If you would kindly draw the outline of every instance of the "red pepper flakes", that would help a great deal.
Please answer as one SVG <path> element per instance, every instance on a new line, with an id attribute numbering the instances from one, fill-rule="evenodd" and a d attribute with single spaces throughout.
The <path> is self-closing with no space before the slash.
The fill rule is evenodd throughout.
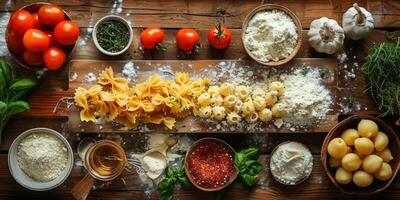
<path id="1" fill-rule="evenodd" d="M 193 180 L 200 186 L 204 188 L 218 188 L 223 186 L 227 184 L 231 179 L 234 174 L 234 169 L 233 156 L 234 152 L 230 149 L 223 143 L 214 141 L 205 141 L 200 143 L 196 146 L 188 157 L 188 162 L 189 172 Z"/>

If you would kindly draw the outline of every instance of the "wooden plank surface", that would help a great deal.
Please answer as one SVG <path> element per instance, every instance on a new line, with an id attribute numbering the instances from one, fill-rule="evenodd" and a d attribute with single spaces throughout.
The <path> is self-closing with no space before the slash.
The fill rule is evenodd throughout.
<path id="1" fill-rule="evenodd" d="M 208 0 L 195 1 L 191 0 L 164 0 L 160 1 L 136 0 L 113 1 L 97 0 L 45 0 L 63 6 L 81 27 L 81 37 L 76 49 L 72 56 L 74 60 L 58 72 L 48 73 L 42 78 L 40 87 L 34 92 L 30 99 L 32 112 L 19 115 L 10 120 L 3 135 L 3 143 L 0 148 L 0 199 L 72 199 L 68 191 L 83 177 L 85 172 L 82 167 L 76 165 L 69 179 L 60 188 L 47 192 L 34 192 L 24 189 L 14 181 L 9 173 L 7 165 L 7 151 L 12 142 L 21 132 L 34 127 L 48 127 L 63 133 L 75 149 L 81 135 L 69 131 L 68 113 L 63 109 L 53 114 L 53 108 L 61 97 L 72 95 L 68 78 L 69 65 L 80 59 L 98 60 L 103 63 L 113 60 L 200 60 L 247 59 L 240 37 L 242 21 L 250 10 L 261 4 L 262 0 L 226 0 L 222 1 Z M 349 58 L 347 70 L 342 64 L 337 66 L 337 90 L 339 94 L 337 109 L 340 120 L 351 114 L 358 113 L 377 114 L 378 110 L 368 93 L 364 92 L 363 77 L 359 67 L 353 66 L 355 61 L 361 66 L 370 48 L 377 43 L 385 42 L 388 31 L 400 35 L 400 1 L 394 0 L 308 0 L 304 1 L 286 0 L 264 0 L 264 3 L 278 3 L 292 9 L 300 19 L 304 28 L 303 32 L 305 36 L 311 20 L 325 16 L 335 19 L 340 23 L 342 14 L 355 2 L 367 8 L 374 16 L 376 29 L 365 39 L 357 42 L 345 39 L 345 46 L 338 53 L 346 52 Z M 318 155 L 326 132 L 319 133 L 221 134 L 194 134 L 189 136 L 197 139 L 206 136 L 213 136 L 225 140 L 236 148 L 246 147 L 250 144 L 260 146 L 264 154 L 260 161 L 267 163 L 269 154 L 276 145 L 287 140 L 294 140 L 306 144 L 314 154 L 314 171 L 309 180 L 299 186 L 285 187 L 273 181 L 269 173 L 263 172 L 266 176 L 254 190 L 246 190 L 236 183 L 229 189 L 227 199 L 360 199 L 365 197 L 343 195 L 332 185 L 323 172 Z M 92 28 L 97 20 L 110 13 L 119 15 L 131 21 L 134 33 L 134 41 L 128 53 L 115 57 L 104 56 L 94 47 L 91 36 Z M 129 175 L 125 174 L 126 185 L 119 179 L 109 186 L 102 186 L 98 182 L 88 199 L 158 199 L 157 193 L 146 195 L 138 177 L 133 174 Z M 139 44 L 139 35 L 143 28 L 150 25 L 159 25 L 166 29 L 165 44 L 168 48 L 167 52 L 151 51 L 143 51 Z M 176 49 L 175 32 L 181 27 L 192 27 L 199 31 L 202 47 L 198 53 L 193 55 L 186 55 Z M 227 27 L 231 28 L 233 40 L 229 48 L 224 51 L 216 51 L 209 47 L 207 40 L 207 30 L 219 21 L 224 21 Z M 44 0 L 5 0 L 0 2 L 0 21 L 7 21 L 12 11 L 28 3 Z M 307 40 L 303 38 L 303 44 L 296 58 L 327 58 L 334 62 L 337 56 L 317 53 L 309 46 Z M 385 192 L 368 197 L 368 199 L 400 199 L 400 181 L 399 176 Z M 197 191 L 187 191 L 176 189 L 176 199 L 212 199 L 214 195 Z M 32 72 L 15 66 L 16 76 L 37 76 Z M 120 134 L 128 141 L 138 141 L 144 134 Z M 94 128 L 85 136 L 98 137 L 107 137 Z M 354 68 L 356 76 L 353 80 L 346 78 L 345 72 Z M 0 33 L 4 34 L 6 23 L 0 22 Z M 9 61 L 15 65 L 11 57 L 1 54 L 0 57 Z M 393 125 L 394 118 L 384 118 Z M 5 47 L 5 41 L 0 39 L 0 46 Z M 80 132 L 80 128 L 72 127 L 75 132 Z M 115 134 L 105 134 L 112 137 L 121 135 Z M 121 12 L 117 11 L 120 6 Z"/>
<path id="2" fill-rule="evenodd" d="M 133 62 L 137 69 L 137 77 L 135 82 L 140 82 L 145 80 L 153 74 L 158 74 L 167 78 L 174 78 L 169 74 L 165 77 L 164 67 L 170 73 L 183 72 L 187 72 L 192 76 L 196 76 L 199 78 L 197 74 L 201 74 L 202 77 L 207 77 L 211 80 L 218 79 L 217 83 L 210 84 L 221 84 L 226 81 L 232 81 L 225 76 L 219 78 L 219 74 L 226 73 L 223 69 L 233 65 L 237 68 L 242 67 L 244 74 L 251 72 L 255 74 L 250 78 L 264 82 L 262 74 L 265 70 L 264 67 L 250 60 L 204 60 L 198 61 L 187 61 L 183 62 L 169 61 L 139 61 Z M 300 129 L 293 132 L 327 132 L 337 123 L 338 109 L 338 105 L 336 100 L 340 95 L 337 91 L 337 78 L 336 64 L 335 60 L 329 59 L 318 59 L 306 58 L 304 59 L 296 59 L 289 63 L 271 71 L 272 75 L 274 73 L 278 74 L 286 71 L 287 72 L 297 69 L 301 69 L 305 66 L 312 66 L 329 70 L 328 76 L 324 80 L 326 87 L 330 89 L 331 95 L 333 96 L 332 111 L 328 113 L 328 117 L 316 127 L 308 129 Z M 173 130 L 167 130 L 163 125 L 147 126 L 145 132 L 182 133 L 221 133 L 225 132 L 229 133 L 236 132 L 264 132 L 268 133 L 281 132 L 292 132 L 287 128 L 276 128 L 272 123 L 251 129 L 246 126 L 239 128 L 235 126 L 223 127 L 219 129 L 215 126 L 221 126 L 220 123 L 215 124 L 193 117 L 188 117 L 182 120 L 178 120 Z M 88 83 L 85 79 L 86 75 L 90 73 L 98 74 L 107 67 L 112 67 L 116 74 L 120 74 L 124 65 L 130 61 L 109 61 L 87 60 L 73 60 L 70 66 L 70 73 L 77 74 L 77 79 L 69 83 L 69 92 L 72 93 L 76 88 L 82 86 L 88 88 L 97 82 L 92 82 Z M 69 114 L 69 125 L 71 132 L 92 133 L 90 132 L 112 133 L 112 132 L 123 133 L 127 132 L 132 133 L 144 132 L 143 128 L 139 128 L 132 131 L 128 131 L 117 127 L 113 123 L 97 124 L 91 122 L 87 123 L 81 122 L 78 111 L 72 108 Z M 207 76 L 207 74 L 214 74 L 210 71 L 215 71 L 218 75 L 214 77 Z M 36 113 L 34 109 L 31 114 Z M 218 65 L 222 62 L 225 65 Z M 227 73 L 236 73 L 227 71 Z"/>

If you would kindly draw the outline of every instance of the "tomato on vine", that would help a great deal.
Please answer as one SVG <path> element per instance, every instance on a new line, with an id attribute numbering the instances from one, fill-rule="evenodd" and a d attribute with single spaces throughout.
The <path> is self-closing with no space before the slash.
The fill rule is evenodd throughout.
<path id="1" fill-rule="evenodd" d="M 214 26 L 209 30 L 208 35 L 208 40 L 212 47 L 213 47 L 216 49 L 224 49 L 228 47 L 231 41 L 231 33 L 229 29 L 224 26 L 223 26 L 220 24 L 216 25 L 218 26 Z"/>
<path id="2" fill-rule="evenodd" d="M 161 43 L 164 39 L 164 31 L 159 27 L 151 26 L 147 28 L 141 33 L 140 40 L 142 45 L 144 49 L 153 49 L 155 48 L 162 51 L 165 51 L 166 49 Z"/>
<path id="3" fill-rule="evenodd" d="M 178 48 L 186 52 L 193 51 L 197 52 L 200 47 L 200 42 L 199 44 L 200 38 L 199 40 L 199 35 L 195 30 L 191 29 L 183 28 L 178 31 L 176 35 L 176 41 Z"/>

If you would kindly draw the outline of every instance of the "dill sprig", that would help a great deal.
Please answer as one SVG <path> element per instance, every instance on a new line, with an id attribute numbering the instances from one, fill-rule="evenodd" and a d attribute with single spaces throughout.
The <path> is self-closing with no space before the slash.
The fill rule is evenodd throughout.
<path id="1" fill-rule="evenodd" d="M 124 49 L 128 43 L 130 35 L 129 36 L 129 31 L 125 25 L 121 22 L 116 20 L 109 20 L 111 21 L 107 21 L 103 22 L 98 26 L 96 34 L 97 39 L 100 46 L 105 50 L 113 53 L 118 52 Z"/>
<path id="2" fill-rule="evenodd" d="M 396 115 L 400 114 L 400 38 L 394 43 L 384 43 L 376 45 L 372 48 L 366 59 L 366 63 L 363 65 L 362 70 L 365 75 L 365 80 L 367 88 L 370 92 L 374 100 L 378 105 L 380 110 L 382 110 L 381 116 L 392 115 Z"/>

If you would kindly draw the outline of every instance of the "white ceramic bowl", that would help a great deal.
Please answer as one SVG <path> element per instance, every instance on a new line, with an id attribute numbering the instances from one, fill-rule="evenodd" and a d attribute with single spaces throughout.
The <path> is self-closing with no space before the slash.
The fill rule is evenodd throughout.
<path id="1" fill-rule="evenodd" d="M 99 20 L 95 25 L 92 32 L 92 37 L 95 45 L 98 50 L 107 55 L 114 56 L 119 55 L 123 53 L 129 49 L 132 43 L 133 39 L 133 32 L 131 27 L 127 20 L 119 16 L 115 15 L 107 15 Z M 105 21 L 109 21 L 110 20 L 116 20 L 123 23 L 128 29 L 129 31 L 129 38 L 128 43 L 125 48 L 118 52 L 111 52 L 107 51 L 100 46 L 97 39 L 97 29 L 98 25 Z"/>
<path id="2" fill-rule="evenodd" d="M 8 163 L 9 169 L 13 177 L 19 184 L 28 189 L 36 191 L 44 191 L 53 189 L 57 187 L 63 183 L 67 178 L 72 170 L 73 166 L 73 152 L 71 147 L 66 139 L 58 132 L 51 129 L 45 128 L 34 128 L 26 131 L 19 135 L 13 142 L 9 150 L 8 157 Z M 26 175 L 21 169 L 18 162 L 17 157 L 18 146 L 21 140 L 33 133 L 45 133 L 53 135 L 60 139 L 65 145 L 67 149 L 68 153 L 68 159 L 65 168 L 62 173 L 58 177 L 53 180 L 49 182 L 40 182 L 33 179 Z"/>

